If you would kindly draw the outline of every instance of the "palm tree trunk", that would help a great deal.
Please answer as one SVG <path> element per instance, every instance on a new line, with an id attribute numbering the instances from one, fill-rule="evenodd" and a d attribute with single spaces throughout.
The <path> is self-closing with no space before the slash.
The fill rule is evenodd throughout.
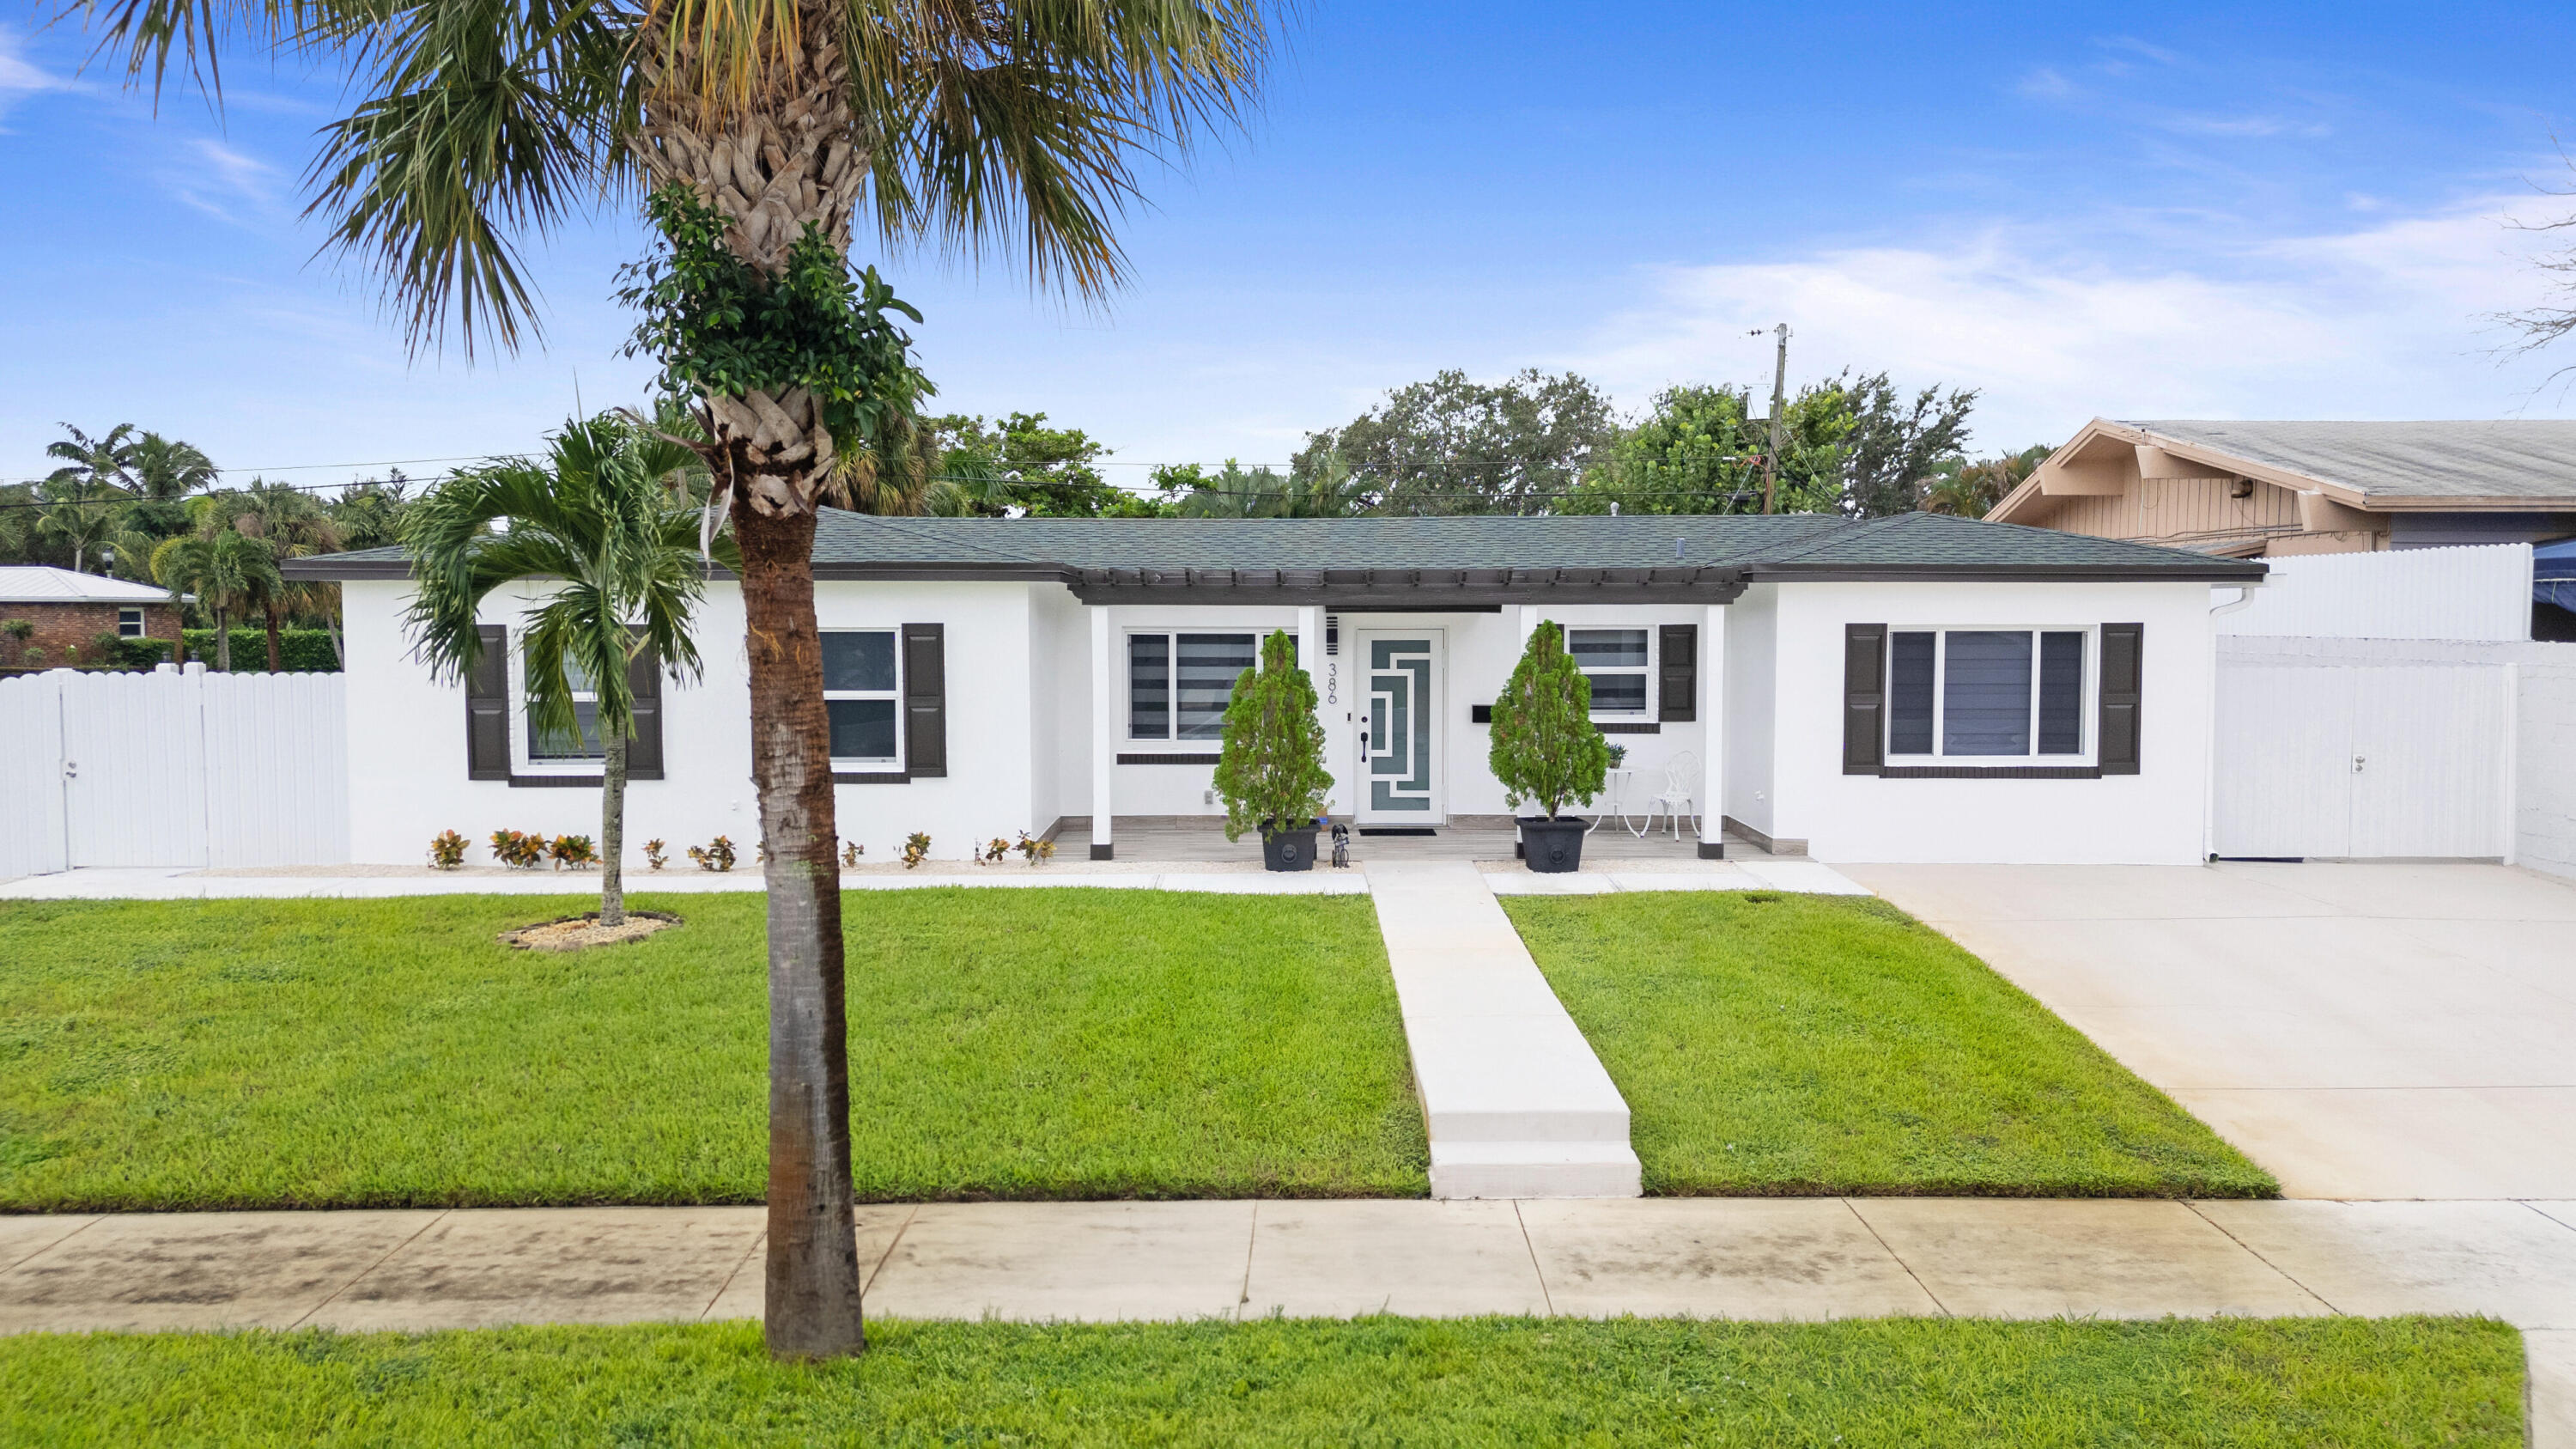
<path id="1" fill-rule="evenodd" d="M 282 657 L 278 606 L 274 601 L 263 604 L 263 616 L 266 635 L 267 669 L 271 674 L 282 673 Z"/>
<path id="2" fill-rule="evenodd" d="M 217 668 L 219 672 L 231 673 L 231 647 L 227 611 L 218 607 L 214 612 L 216 634 Z"/>
<path id="3" fill-rule="evenodd" d="M 621 729 L 603 728 L 603 783 L 601 839 L 602 892 L 600 922 L 609 928 L 625 923 L 625 901 L 622 885 L 622 862 L 623 814 L 628 773 L 626 733 Z"/>
<path id="4" fill-rule="evenodd" d="M 809 511 L 765 519 L 737 494 L 733 517 L 741 552 L 750 678 L 753 771 L 765 857 L 770 988 L 770 1122 L 765 1329 L 769 1351 L 778 1358 L 815 1359 L 855 1354 L 864 1348 L 851 1169 L 841 906 L 836 856 L 837 833 L 811 568 L 815 516 Z"/>

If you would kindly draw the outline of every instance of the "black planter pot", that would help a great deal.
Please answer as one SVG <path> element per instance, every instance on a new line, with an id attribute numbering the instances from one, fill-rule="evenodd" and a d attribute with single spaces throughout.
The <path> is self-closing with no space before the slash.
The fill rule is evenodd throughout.
<path id="1" fill-rule="evenodd" d="M 1263 833 L 1262 840 L 1265 869 L 1272 871 L 1306 871 L 1314 868 L 1318 830 L 1310 826 L 1304 829 Z"/>
<path id="2" fill-rule="evenodd" d="M 1570 873 L 1579 869 L 1583 843 L 1589 828 L 1588 823 L 1578 818 L 1523 817 L 1519 821 L 1523 856 L 1529 869 L 1537 873 Z"/>

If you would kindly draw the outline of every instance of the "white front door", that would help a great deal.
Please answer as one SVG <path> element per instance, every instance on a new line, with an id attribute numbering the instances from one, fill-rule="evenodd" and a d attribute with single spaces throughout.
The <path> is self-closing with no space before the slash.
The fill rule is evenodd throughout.
<path id="1" fill-rule="evenodd" d="M 1440 780 L 1445 746 L 1442 712 L 1442 632 L 1436 629 L 1357 630 L 1364 708 L 1360 718 L 1357 758 L 1361 779 L 1356 815 L 1361 824 L 1438 826 L 1445 818 Z"/>

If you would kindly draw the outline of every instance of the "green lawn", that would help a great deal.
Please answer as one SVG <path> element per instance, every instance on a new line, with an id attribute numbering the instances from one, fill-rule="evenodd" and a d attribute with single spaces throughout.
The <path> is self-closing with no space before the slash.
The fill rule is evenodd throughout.
<path id="1" fill-rule="evenodd" d="M 761 1355 L 756 1324 L 527 1329 L 427 1335 L 35 1336 L 0 1339 L 0 1442 L 56 1445 L 996 1445 L 1364 1445 L 1537 1444 L 1949 1446 L 2521 1446 L 2524 1360 L 2517 1331 L 2483 1319 L 2327 1319 L 2127 1324 L 1910 1319 L 1791 1325 L 1642 1320 L 1290 1321 L 1178 1325 L 876 1324 L 866 1358 L 815 1369 L 774 1366 Z"/>
<path id="2" fill-rule="evenodd" d="M 1677 892 L 1507 899 L 1504 904 L 1554 988 L 1626 1096 L 1647 1192 L 1670 1194 L 1992 1194 L 2034 1196 L 2272 1196 L 2278 1184 L 2205 1127 L 1957 945 L 1880 901 L 1753 892 Z"/>
<path id="3" fill-rule="evenodd" d="M 762 896 L 747 893 L 637 899 L 688 921 L 643 943 L 560 955 L 504 949 L 496 932 L 579 908 L 580 902 L 484 896 L 387 900 L 0 904 L 0 1211 L 760 1201 L 764 1190 L 766 1023 Z M 1069 889 L 853 892 L 846 902 L 855 1174 L 863 1198 L 1417 1195 L 1426 1191 L 1427 1149 L 1384 953 L 1367 900 Z"/>

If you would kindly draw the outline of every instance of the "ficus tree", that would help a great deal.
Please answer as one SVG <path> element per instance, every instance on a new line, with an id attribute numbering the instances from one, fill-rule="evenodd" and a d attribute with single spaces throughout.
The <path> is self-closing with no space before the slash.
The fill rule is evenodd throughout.
<path id="1" fill-rule="evenodd" d="M 1525 801 L 1537 805 L 1548 818 L 1556 818 L 1569 803 L 1589 804 L 1604 788 L 1609 761 L 1607 744 L 1590 718 L 1591 686 L 1565 648 L 1562 627 L 1554 621 L 1540 621 L 1493 707 L 1489 766 L 1505 790 L 1506 805 L 1516 808 Z"/>
<path id="2" fill-rule="evenodd" d="M 624 923 L 623 828 L 629 742 L 636 732 L 632 669 L 641 657 L 681 681 L 703 673 L 690 628 L 704 588 L 697 507 L 670 481 L 697 465 L 692 451 L 621 415 L 568 421 L 541 460 L 504 459 L 458 473 L 409 506 L 401 530 L 418 585 L 405 624 L 420 654 L 437 674 L 461 679 L 481 658 L 480 613 L 494 591 L 522 581 L 539 583 L 539 595 L 524 611 L 518 628 L 529 726 L 539 737 L 598 746 L 602 756 L 601 923 Z M 581 720 L 575 695 L 590 693 L 592 719 Z M 730 546 L 716 550 L 730 563 Z"/>
<path id="3" fill-rule="evenodd" d="M 415 346 L 519 342 L 536 324 L 518 249 L 598 204 L 644 204 L 669 249 L 647 338 L 701 421 L 713 519 L 733 528 L 741 555 L 751 693 L 752 768 L 765 849 L 771 1013 L 766 1335 L 773 1354 L 797 1358 L 843 1355 L 863 1347 L 849 1148 L 838 846 L 810 569 L 817 510 L 831 500 L 920 499 L 905 445 L 921 385 L 884 314 L 898 311 L 881 282 L 847 277 L 845 260 L 864 219 L 884 246 L 927 243 L 970 255 L 1017 251 L 1040 282 L 1097 297 L 1122 279 L 1116 228 L 1142 156 L 1179 157 L 1197 133 L 1232 122 L 1252 97 L 1271 44 L 1260 0 L 761 0 L 557 0 L 518 6 L 439 0 L 56 0 L 62 13 L 94 16 L 110 59 L 157 88 L 172 62 L 215 89 L 217 51 L 243 43 L 349 71 L 348 112 L 323 127 L 313 205 L 337 246 L 382 274 Z M 782 372 L 725 361 L 722 322 L 690 301 L 748 281 L 747 305 L 828 344 Z"/>

